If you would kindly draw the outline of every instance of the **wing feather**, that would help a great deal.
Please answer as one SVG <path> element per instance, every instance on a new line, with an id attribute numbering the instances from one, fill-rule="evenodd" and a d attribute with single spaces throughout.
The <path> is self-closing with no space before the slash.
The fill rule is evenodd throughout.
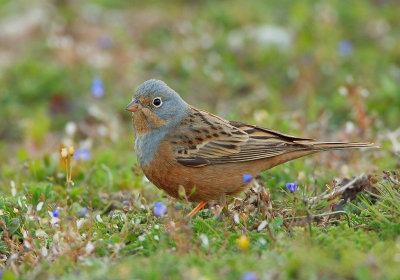
<path id="1" fill-rule="evenodd" d="M 271 157 L 294 151 L 311 149 L 313 139 L 295 137 L 265 128 L 238 122 L 230 122 L 207 112 L 192 107 L 191 113 L 171 132 L 165 136 L 164 140 L 169 141 L 171 145 L 176 161 L 184 165 L 194 167 L 199 167 L 211 164 L 216 164 L 232 162 L 240 162 L 249 161 Z M 303 141 L 308 143 L 301 143 Z"/>

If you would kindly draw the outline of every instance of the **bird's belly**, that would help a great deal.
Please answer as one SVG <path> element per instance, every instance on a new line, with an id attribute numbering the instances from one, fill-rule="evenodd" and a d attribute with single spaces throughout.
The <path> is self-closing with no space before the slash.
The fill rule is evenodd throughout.
<path id="1" fill-rule="evenodd" d="M 152 183 L 172 197 L 179 198 L 179 186 L 183 186 L 188 200 L 196 202 L 218 199 L 224 195 L 229 194 L 233 194 L 241 191 L 246 188 L 245 183 L 243 181 L 243 174 L 233 174 L 229 171 L 223 170 L 215 166 L 211 167 L 200 167 L 200 168 L 172 166 L 168 168 L 157 168 L 143 169 L 146 176 Z"/>
<path id="2" fill-rule="evenodd" d="M 270 158 L 241 162 L 217 164 L 213 164 L 200 167 L 191 167 L 180 164 L 175 160 L 169 145 L 165 142 L 161 142 L 152 162 L 142 166 L 143 171 L 147 177 L 152 183 L 172 197 L 179 198 L 178 192 L 179 186 L 183 186 L 189 201 L 199 202 L 219 199 L 225 195 L 231 195 L 239 193 L 245 190 L 250 185 L 243 182 L 243 174 L 249 174 L 254 176 L 263 171 L 285 162 L 314 152 L 310 151 L 297 152 L 295 155 L 290 153 Z"/>
<path id="3" fill-rule="evenodd" d="M 234 163 L 217 164 L 200 167 L 190 167 L 184 166 L 176 162 L 171 162 L 157 156 L 154 161 L 150 164 L 143 166 L 143 170 L 146 176 L 152 183 L 172 197 L 179 198 L 179 186 L 183 186 L 189 201 L 198 202 L 203 201 L 216 200 L 224 196 L 239 193 L 245 190 L 250 185 L 243 182 L 243 175 L 248 173 L 254 176 L 263 170 L 255 161 L 247 165 L 248 168 L 243 168 L 242 164 Z"/>

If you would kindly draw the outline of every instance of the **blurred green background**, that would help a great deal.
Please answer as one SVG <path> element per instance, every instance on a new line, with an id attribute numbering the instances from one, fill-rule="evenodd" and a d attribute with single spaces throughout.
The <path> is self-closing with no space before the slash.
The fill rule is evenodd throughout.
<path id="1" fill-rule="evenodd" d="M 12 0 L 0 0 L 0 215 L 0 279 L 76 279 L 157 279 L 267 279 L 399 279 L 398 267 L 400 254 L 398 175 L 400 164 L 400 1 L 371 0 L 359 1 L 237 1 L 218 1 Z M 262 178 L 274 202 L 273 206 L 286 221 L 293 217 L 289 227 L 276 226 L 263 231 L 257 231 L 259 219 L 246 215 L 235 225 L 229 218 L 215 219 L 212 211 L 206 210 L 193 220 L 186 220 L 183 213 L 193 207 L 170 199 L 146 180 L 136 162 L 130 113 L 124 110 L 139 85 L 151 78 L 161 79 L 180 94 L 188 103 L 228 119 L 247 122 L 302 137 L 311 137 L 323 141 L 371 141 L 383 148 L 324 153 L 287 163 L 263 173 Z M 373 206 L 364 200 L 353 203 L 368 208 L 366 212 L 349 205 L 346 210 L 351 216 L 352 228 L 342 218 L 322 226 L 311 223 L 308 216 L 332 211 L 335 201 L 323 201 L 317 208 L 310 208 L 306 198 L 320 193 L 331 187 L 336 191 L 336 178 L 349 178 L 362 173 L 368 174 L 384 188 L 380 202 Z M 76 148 L 69 172 L 66 167 L 67 159 L 60 160 L 60 149 L 72 145 Z M 153 214 L 154 202 L 163 202 L 170 208 L 167 215 L 158 217 Z M 238 247 L 237 238 L 248 234 L 252 248 L 246 252 Z M 298 192 L 287 193 L 285 184 L 298 181 Z M 308 225 L 294 221 L 307 215 Z M 394 170 L 383 175 L 381 170 Z"/>
<path id="2" fill-rule="evenodd" d="M 34 151 L 53 150 L 65 136 L 64 126 L 72 120 L 81 132 L 80 139 L 108 137 L 115 141 L 122 139 L 132 140 L 130 114 L 124 111 L 136 88 L 144 81 L 151 78 L 161 79 L 183 96 L 187 102 L 227 118 L 255 123 L 288 133 L 331 140 L 376 141 L 380 132 L 398 129 L 400 117 L 400 6 L 397 1 L 217 1 L 117 1 L 103 0 L 81 1 L 3 1 L 0 6 L 0 155 L 4 159 L 22 143 Z M 101 97 L 95 94 L 93 82 L 97 78 L 100 82 Z"/>

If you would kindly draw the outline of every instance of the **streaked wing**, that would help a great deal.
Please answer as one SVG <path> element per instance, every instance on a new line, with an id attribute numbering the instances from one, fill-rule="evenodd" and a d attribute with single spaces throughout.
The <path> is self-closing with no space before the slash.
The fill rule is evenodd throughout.
<path id="1" fill-rule="evenodd" d="M 312 149 L 312 144 L 308 143 L 314 139 L 308 139 L 295 137 L 264 128 L 237 122 L 230 122 L 219 117 L 193 107 L 189 116 L 176 126 L 176 129 L 165 136 L 164 140 L 169 141 L 172 146 L 175 158 L 180 163 L 187 166 L 198 167 L 213 164 L 239 162 L 249 161 L 271 157 L 298 150 L 307 150 Z M 298 141 L 308 141 L 307 144 L 298 143 Z"/>

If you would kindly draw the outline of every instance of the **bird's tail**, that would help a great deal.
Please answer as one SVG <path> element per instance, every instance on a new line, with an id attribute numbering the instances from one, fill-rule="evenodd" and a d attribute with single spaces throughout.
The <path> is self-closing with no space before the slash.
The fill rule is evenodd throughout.
<path id="1" fill-rule="evenodd" d="M 337 150 L 356 148 L 378 148 L 380 147 L 373 144 L 375 143 L 353 142 L 317 142 L 299 141 L 295 141 L 295 142 L 303 145 L 307 145 L 312 150 L 318 151 Z"/>
<path id="2" fill-rule="evenodd" d="M 294 151 L 283 153 L 275 157 L 275 160 L 264 161 L 265 163 L 264 170 L 268 169 L 286 162 L 312 154 L 323 151 L 336 150 L 348 149 L 353 148 L 379 148 L 372 143 L 352 142 L 318 142 L 303 140 L 297 140 L 293 143 L 299 144 L 298 149 Z"/>

